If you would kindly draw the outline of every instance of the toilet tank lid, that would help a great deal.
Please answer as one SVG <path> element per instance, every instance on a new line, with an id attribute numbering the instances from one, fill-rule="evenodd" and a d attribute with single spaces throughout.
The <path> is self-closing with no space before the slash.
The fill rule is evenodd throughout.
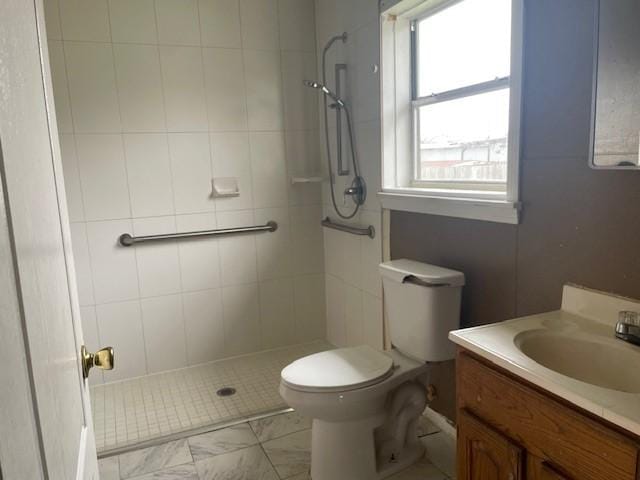
<path id="1" fill-rule="evenodd" d="M 413 277 L 428 284 L 443 285 L 454 287 L 465 285 L 465 278 L 463 273 L 453 270 L 408 259 L 398 259 L 379 264 L 379 269 L 382 276 L 402 284 L 408 278 Z"/>

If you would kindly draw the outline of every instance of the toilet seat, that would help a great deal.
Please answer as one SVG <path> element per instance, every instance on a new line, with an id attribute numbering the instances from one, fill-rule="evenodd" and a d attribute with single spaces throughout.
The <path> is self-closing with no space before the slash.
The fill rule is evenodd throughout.
<path id="1" fill-rule="evenodd" d="M 339 392 L 353 390 L 373 385 L 389 377 L 393 371 L 393 359 L 389 356 L 366 345 L 354 347 L 343 348 L 317 353 L 295 361 L 286 367 L 281 374 L 281 379 L 289 388 L 304 392 Z"/>

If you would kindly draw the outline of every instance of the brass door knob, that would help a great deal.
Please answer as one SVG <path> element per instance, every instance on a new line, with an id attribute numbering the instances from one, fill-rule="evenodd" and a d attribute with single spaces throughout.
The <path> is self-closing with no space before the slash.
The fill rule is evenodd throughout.
<path id="1" fill-rule="evenodd" d="M 83 372 L 83 377 L 88 379 L 89 372 L 94 366 L 104 370 L 112 370 L 114 367 L 114 351 L 112 347 L 105 347 L 95 353 L 96 354 L 88 352 L 85 346 L 83 345 L 80 352 Z"/>

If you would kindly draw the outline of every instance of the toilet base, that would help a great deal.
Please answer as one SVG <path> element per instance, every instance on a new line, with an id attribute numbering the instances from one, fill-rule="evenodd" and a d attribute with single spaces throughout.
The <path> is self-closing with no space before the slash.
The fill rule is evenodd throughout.
<path id="1" fill-rule="evenodd" d="M 422 458 L 425 453 L 425 447 L 418 440 L 417 442 L 406 449 L 401 460 L 394 462 L 390 462 L 380 468 L 378 472 L 378 477 L 375 479 L 383 479 L 393 475 L 407 468 Z"/>
<path id="2" fill-rule="evenodd" d="M 290 386 L 283 380 L 280 385 L 280 393 L 285 402 L 301 415 L 312 419 L 311 478 L 315 480 L 382 480 L 408 467 L 422 457 L 425 449 L 417 438 L 416 425 L 426 403 L 425 387 L 427 380 L 429 365 L 420 363 L 393 350 L 388 353 L 393 357 L 394 366 L 392 374 L 375 384 L 350 390 L 328 391 L 301 390 Z"/>
<path id="3" fill-rule="evenodd" d="M 312 445 L 311 480 L 380 480 L 388 477 L 410 466 L 424 455 L 424 446 L 416 439 L 415 443 L 407 447 L 400 460 L 379 465 L 376 457 L 375 438 L 374 431 L 384 423 L 385 413 L 352 422 L 330 422 L 314 419 L 312 427 Z"/>

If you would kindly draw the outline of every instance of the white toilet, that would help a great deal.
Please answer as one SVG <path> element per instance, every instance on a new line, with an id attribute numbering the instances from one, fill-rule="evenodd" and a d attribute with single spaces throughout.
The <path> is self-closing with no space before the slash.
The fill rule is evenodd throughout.
<path id="1" fill-rule="evenodd" d="M 372 480 L 385 478 L 405 468 L 423 455 L 423 448 L 417 437 L 417 422 L 426 405 L 429 363 L 454 359 L 455 347 L 447 338 L 448 332 L 459 327 L 460 304 L 464 275 L 460 272 L 409 260 L 395 260 L 379 265 L 383 283 L 386 315 L 392 347 L 390 352 L 381 352 L 368 346 L 342 348 L 310 355 L 288 365 L 281 373 L 280 393 L 287 404 L 303 415 L 313 419 L 311 473 L 312 480 Z"/>

